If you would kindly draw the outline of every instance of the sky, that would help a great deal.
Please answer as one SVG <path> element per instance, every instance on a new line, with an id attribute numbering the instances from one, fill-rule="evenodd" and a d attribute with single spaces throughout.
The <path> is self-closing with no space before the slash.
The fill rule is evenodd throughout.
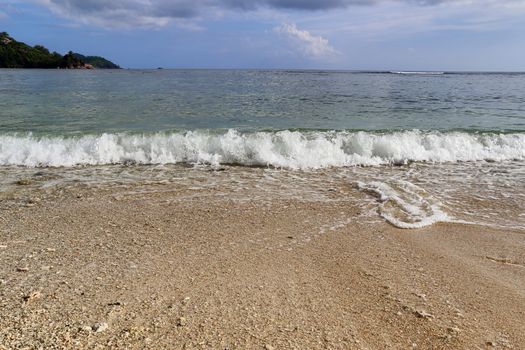
<path id="1" fill-rule="evenodd" d="M 0 0 L 0 31 L 6 31 L 16 39 L 31 45 L 41 44 L 54 51 L 64 53 L 70 50 L 84 54 L 103 56 L 126 68 L 249 68 L 381 70 L 490 71 L 525 71 L 525 0 L 209 0 Z"/>

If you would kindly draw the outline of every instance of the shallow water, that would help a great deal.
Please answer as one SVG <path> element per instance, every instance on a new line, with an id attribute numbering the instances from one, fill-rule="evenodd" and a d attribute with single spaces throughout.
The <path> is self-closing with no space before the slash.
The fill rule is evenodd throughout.
<path id="1" fill-rule="evenodd" d="M 272 202 L 291 199 L 300 201 L 347 202 L 349 206 L 361 208 L 359 216 L 344 218 L 352 221 L 376 223 L 385 220 L 398 228 L 419 228 L 438 222 L 456 222 L 514 229 L 525 229 L 525 171 L 522 162 L 509 161 L 498 163 L 480 163 L 414 164 L 398 166 L 350 167 L 298 170 L 257 167 L 227 166 L 222 167 L 173 165 L 108 165 L 102 166 L 45 168 L 7 167 L 0 168 L 2 192 L 1 197 L 5 203 L 29 203 L 36 197 L 45 197 L 64 192 L 75 193 L 90 190 L 108 190 L 131 196 L 146 192 L 163 192 L 184 193 L 177 196 L 178 200 L 202 199 L 213 200 Z"/>
<path id="2" fill-rule="evenodd" d="M 187 196 L 205 196 L 216 199 L 272 201 L 285 198 L 309 201 L 344 201 L 362 208 L 358 217 L 343 220 L 387 221 L 400 228 L 418 228 L 440 221 L 464 222 L 510 228 L 525 228 L 525 98 L 525 74 L 407 74 L 305 71 L 70 71 L 2 70 L 0 77 L 0 192 L 4 203 L 19 202 L 48 193 L 79 188 L 122 188 L 130 193 L 144 191 L 185 191 Z"/>
<path id="3" fill-rule="evenodd" d="M 525 131 L 525 106 L 524 102 L 525 74 L 472 74 L 406 75 L 378 73 L 319 71 L 204 70 L 106 70 L 84 71 L 46 70 L 1 70 L 0 78 L 0 133 L 15 132 L 59 135 L 85 133 L 151 132 L 168 130 L 223 129 L 235 128 L 244 131 L 296 129 L 379 130 L 400 129 L 490 131 Z"/>

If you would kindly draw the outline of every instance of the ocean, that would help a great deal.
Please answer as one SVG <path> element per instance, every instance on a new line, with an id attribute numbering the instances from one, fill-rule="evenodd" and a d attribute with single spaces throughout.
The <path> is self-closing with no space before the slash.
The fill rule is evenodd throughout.
<path id="1" fill-rule="evenodd" d="M 128 186 L 131 191 L 193 189 L 196 197 L 228 194 L 228 200 L 274 201 L 285 197 L 305 201 L 342 201 L 362 208 L 358 217 L 340 217 L 334 225 L 358 220 L 372 223 L 385 221 L 399 228 L 420 228 L 440 221 L 523 229 L 525 222 L 525 73 L 375 72 L 273 70 L 1 70 L 0 75 L 0 197 L 5 204 L 31 200 L 35 193 L 43 194 L 79 187 Z"/>

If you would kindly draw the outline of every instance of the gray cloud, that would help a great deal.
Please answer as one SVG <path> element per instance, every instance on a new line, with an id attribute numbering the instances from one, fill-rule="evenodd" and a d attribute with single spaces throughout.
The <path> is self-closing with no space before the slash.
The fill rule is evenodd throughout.
<path id="1" fill-rule="evenodd" d="M 299 0 L 225 0 L 223 3 L 230 6 L 246 9 L 251 9 L 264 6 L 283 9 L 315 10 L 331 9 L 344 7 L 352 5 L 366 5 L 378 2 L 374 0 Z"/>
<path id="2" fill-rule="evenodd" d="M 457 2 L 462 0 L 223 0 L 217 2 L 230 7 L 235 7 L 243 9 L 253 9 L 259 7 L 271 7 L 279 9 L 315 10 L 326 10 L 351 6 L 368 6 L 377 4 L 383 2 L 393 2 L 393 1 L 409 3 L 416 5 L 423 6 L 434 5 L 446 2 Z"/>
<path id="3" fill-rule="evenodd" d="M 186 20 L 194 18 L 206 13 L 228 10 L 248 11 L 266 8 L 312 11 L 317 10 L 327 10 L 355 6 L 369 6 L 386 2 L 402 2 L 420 6 L 427 6 L 447 2 L 457 2 L 463 0 L 151 0 L 147 1 L 141 0 L 33 0 L 44 5 L 60 15 L 87 23 L 111 27 L 156 26 L 163 26 L 171 20 Z"/>

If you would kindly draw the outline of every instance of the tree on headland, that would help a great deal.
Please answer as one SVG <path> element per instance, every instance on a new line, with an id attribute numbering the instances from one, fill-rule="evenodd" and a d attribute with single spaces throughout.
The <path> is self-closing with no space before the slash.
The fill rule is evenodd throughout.
<path id="1" fill-rule="evenodd" d="M 41 45 L 35 45 L 34 48 L 35 49 L 45 54 L 49 54 L 50 53 L 48 49 Z"/>
<path id="2" fill-rule="evenodd" d="M 120 68 L 119 66 L 108 60 L 102 57 L 98 56 L 85 56 L 78 53 L 73 53 L 73 55 L 79 59 L 87 64 L 91 64 L 93 67 L 107 69 L 116 69 Z"/>
<path id="3" fill-rule="evenodd" d="M 69 51 L 66 55 L 63 56 L 62 61 L 60 67 L 62 68 L 66 68 L 70 69 L 77 68 L 81 67 L 85 65 L 79 58 L 75 57 L 73 52 Z"/>

